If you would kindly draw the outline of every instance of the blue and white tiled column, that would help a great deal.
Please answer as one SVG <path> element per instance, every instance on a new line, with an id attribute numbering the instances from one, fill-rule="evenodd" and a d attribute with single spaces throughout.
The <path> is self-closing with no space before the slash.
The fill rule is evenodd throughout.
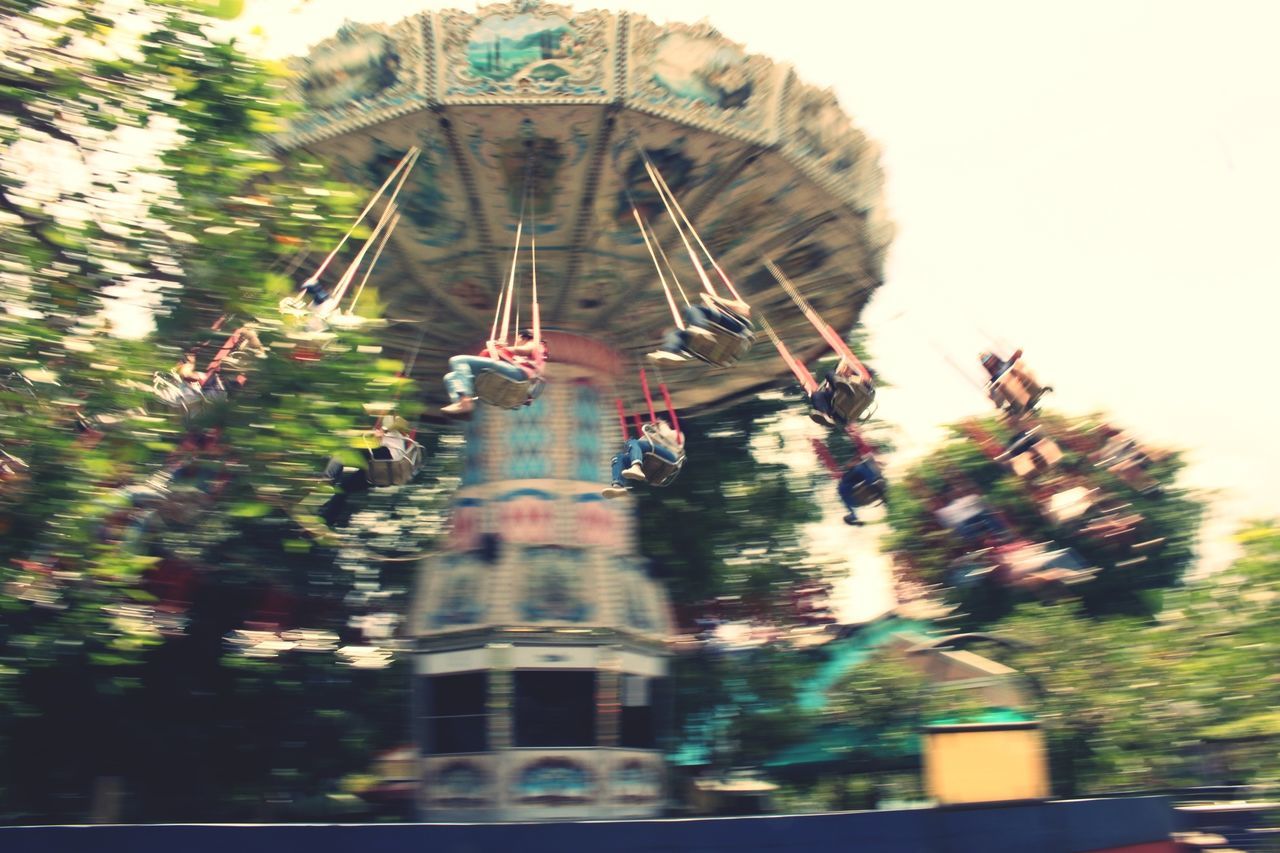
<path id="1" fill-rule="evenodd" d="M 544 391 L 532 405 L 510 412 L 479 404 L 467 428 L 464 473 L 455 499 L 451 533 L 445 549 L 422 563 L 412 619 L 419 675 L 487 671 L 490 699 L 488 752 L 468 755 L 423 755 L 422 814 L 427 819 L 487 820 L 641 816 L 659 814 L 662 804 L 662 760 L 657 750 L 622 749 L 617 742 L 617 691 L 623 675 L 660 679 L 665 672 L 665 641 L 672 627 L 663 589 L 649 577 L 637 553 L 633 500 L 605 500 L 600 493 L 609 480 L 609 461 L 621 444 L 613 395 L 615 354 L 598 343 L 565 335 L 547 335 L 553 359 Z M 523 749 L 513 741 L 512 670 L 559 668 L 596 671 L 597 695 L 596 747 Z M 456 780 L 484 776 L 485 797 L 458 796 Z M 574 788 L 553 796 L 536 793 L 550 777 Z"/>

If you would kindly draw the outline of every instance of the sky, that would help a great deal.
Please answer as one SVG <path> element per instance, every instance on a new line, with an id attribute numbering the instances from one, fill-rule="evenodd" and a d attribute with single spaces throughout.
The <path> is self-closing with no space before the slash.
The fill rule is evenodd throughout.
<path id="1" fill-rule="evenodd" d="M 599 0 L 575 6 L 641 12 L 660 22 L 708 20 L 730 39 L 794 67 L 806 82 L 832 87 L 855 123 L 883 146 L 887 204 L 899 230 L 887 261 L 886 282 L 864 314 L 873 365 L 894 385 L 880 394 L 880 415 L 900 427 L 897 468 L 941 437 L 940 425 L 988 411 L 975 354 L 982 349 L 1023 347 L 1028 364 L 1055 392 L 1049 405 L 1068 414 L 1103 410 L 1146 441 L 1188 452 L 1187 484 L 1214 491 L 1214 516 L 1206 528 L 1201 567 L 1215 569 L 1232 556 L 1229 535 L 1244 519 L 1280 515 L 1280 455 L 1271 443 L 1280 408 L 1261 382 L 1264 367 L 1275 354 L 1280 305 L 1280 98 L 1279 3 L 1086 0 L 1069 4 L 997 0 L 789 1 L 783 7 L 758 0 Z M 275 57 L 299 53 L 332 33 L 343 20 L 393 21 L 427 8 L 475 8 L 469 3 L 429 4 L 414 0 L 248 0 L 245 14 L 231 26 L 258 52 Z M 836 524 L 822 546 L 850 550 L 860 568 L 873 564 L 875 529 L 847 531 Z M 849 607 L 877 608 L 885 593 L 882 584 L 850 595 Z"/>

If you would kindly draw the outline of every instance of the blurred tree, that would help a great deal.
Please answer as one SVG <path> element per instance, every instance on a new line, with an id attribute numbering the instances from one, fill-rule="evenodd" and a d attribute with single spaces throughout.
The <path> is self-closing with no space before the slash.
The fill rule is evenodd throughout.
<path id="1" fill-rule="evenodd" d="M 1256 523 L 1239 535 L 1246 554 L 1228 570 L 1168 593 L 1164 610 L 1153 619 L 1090 614 L 1082 602 L 1025 604 L 990 628 L 993 633 L 1018 640 L 1014 647 L 978 643 L 971 650 L 1016 668 L 1032 687 L 1036 715 L 1045 734 L 1055 795 L 1076 796 L 1128 790 L 1157 790 L 1209 784 L 1278 784 L 1274 756 L 1280 740 L 1280 684 L 1270 652 L 1280 616 L 1280 524 Z M 865 753 L 914 750 L 918 725 L 941 713 L 951 716 L 979 709 L 961 698 L 932 690 L 918 673 L 900 662 L 880 657 L 858 667 L 830 690 L 824 724 L 842 726 L 852 759 L 842 772 L 868 772 L 856 759 Z M 836 803 L 841 789 L 809 785 L 789 792 L 796 802 Z"/>
<path id="2" fill-rule="evenodd" d="M 270 318 L 312 245 L 330 247 L 346 229 L 361 198 L 308 160 L 275 158 L 264 139 L 287 116 L 277 72 L 213 37 L 205 13 L 232 14 L 235 4 L 187 0 L 151 0 L 132 5 L 8 0 L 0 9 L 0 449 L 6 454 L 0 496 L 0 820 L 84 820 L 94 791 L 124 790 L 123 814 L 138 820 L 262 817 L 270 802 L 315 810 L 342 775 L 364 768 L 375 750 L 401 741 L 404 676 L 396 668 L 355 669 L 328 650 L 309 654 L 249 645 L 228 653 L 223 637 L 255 623 L 268 632 L 300 626 L 350 644 L 370 635 L 351 616 L 378 617 L 407 583 L 381 557 L 413 553 L 439 528 L 440 482 L 413 499 L 410 527 L 426 520 L 428 538 L 388 544 L 386 532 L 332 535 L 313 514 L 329 490 L 317 476 L 332 453 L 356 462 L 352 446 L 369 426 L 362 403 L 414 397 L 398 362 L 374 358 L 379 342 L 365 332 L 344 330 L 319 360 L 290 357 L 298 348 Z M 186 412 L 161 405 L 151 394 L 151 376 L 193 348 L 203 369 L 233 329 L 255 318 L 269 357 L 242 361 L 243 388 Z M 388 513 L 395 496 L 376 495 L 356 512 Z"/>
<path id="3" fill-rule="evenodd" d="M 962 606 L 962 619 L 972 624 L 987 623 L 1008 613 L 1020 601 L 1031 600 L 1032 592 L 992 580 L 955 589 L 952 569 L 964 556 L 981 548 L 943 525 L 934 511 L 957 497 L 975 494 L 1008 525 L 1010 537 L 1024 542 L 1044 544 L 1047 550 L 1070 549 L 1088 566 L 1098 569 L 1090 581 L 1070 588 L 1082 599 L 1089 613 L 1152 614 L 1160 609 L 1160 590 L 1179 583 L 1192 561 L 1204 505 L 1202 500 L 1175 484 L 1183 463 L 1178 453 L 1154 454 L 1145 473 L 1152 487 L 1140 491 L 1100 464 L 1097 456 L 1111 430 L 1098 416 L 1074 421 L 1043 412 L 1034 418 L 1040 435 L 1054 440 L 1063 452 L 1063 459 L 1047 470 L 1021 478 L 972 437 L 974 428 L 990 436 L 999 450 L 1013 435 L 1013 428 L 994 418 L 952 426 L 952 438 L 891 484 L 890 535 L 887 546 L 897 559 L 926 581 L 948 587 L 947 596 Z M 1076 488 L 1089 492 L 1095 502 L 1116 507 L 1111 516 L 1136 516 L 1141 519 L 1124 535 L 1101 535 L 1083 519 L 1055 522 L 1048 505 L 1055 494 Z"/>
<path id="4" fill-rule="evenodd" d="M 1255 524 L 1240 534 L 1245 555 L 1227 570 L 1167 594 L 1164 609 L 1154 620 L 1117 616 L 1091 617 L 1082 603 L 1025 605 L 995 626 L 994 632 L 1019 640 L 1017 648 L 985 647 L 974 649 L 1019 669 L 1038 688 L 1038 715 L 1046 733 L 1055 792 L 1064 796 L 1121 790 L 1173 788 L 1199 784 L 1277 784 L 1274 758 L 1280 733 L 1274 708 L 1280 703 L 1280 684 L 1270 652 L 1280 615 L 1280 527 L 1272 522 Z"/>

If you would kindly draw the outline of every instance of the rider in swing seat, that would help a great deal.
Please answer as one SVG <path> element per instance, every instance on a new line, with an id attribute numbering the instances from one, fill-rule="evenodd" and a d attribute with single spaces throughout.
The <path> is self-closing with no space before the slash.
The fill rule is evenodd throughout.
<path id="1" fill-rule="evenodd" d="M 1054 389 L 1048 386 L 1041 386 L 1031 374 L 1022 368 L 1020 360 L 1024 351 L 1020 349 L 1016 349 L 1007 361 L 990 352 L 982 352 L 979 357 L 990 378 L 987 389 L 993 401 L 1000 409 L 1008 409 L 1014 416 L 1023 414 L 1033 408 L 1042 395 Z M 1001 382 L 1007 373 L 1011 382 Z"/>
<path id="2" fill-rule="evenodd" d="M 852 462 L 841 475 L 836 491 L 848 511 L 843 520 L 846 525 L 860 526 L 864 523 L 857 516 L 857 509 L 877 502 L 887 505 L 886 483 L 882 472 L 874 457 L 874 450 L 858 431 L 850 429 L 847 433 L 854 444 L 855 452 Z M 828 467 L 834 466 L 834 458 L 828 458 Z"/>
<path id="3" fill-rule="evenodd" d="M 280 308 L 285 317 L 293 337 L 323 337 L 329 333 L 328 312 L 326 305 L 333 295 L 318 277 L 312 277 L 305 282 L 297 295 L 286 297 L 280 301 Z"/>
<path id="4" fill-rule="evenodd" d="M 880 468 L 872 456 L 866 455 L 850 466 L 841 477 L 837 489 L 838 493 L 848 512 L 842 520 L 847 524 L 853 526 L 860 526 L 865 523 L 857 518 L 857 509 L 870 503 L 864 498 L 869 492 L 873 497 L 873 502 L 887 503 L 885 481 Z"/>
<path id="5" fill-rule="evenodd" d="M 223 396 L 226 389 L 215 365 L 206 371 L 199 370 L 196 359 L 197 355 L 195 349 L 184 353 L 183 361 L 174 368 L 173 373 L 177 376 L 185 390 L 184 399 L 188 402 L 210 397 L 217 398 Z"/>
<path id="6" fill-rule="evenodd" d="M 260 360 L 268 357 L 268 353 L 259 336 L 253 324 L 246 324 L 237 330 L 238 339 L 234 352 L 239 353 L 247 352 Z"/>
<path id="7" fill-rule="evenodd" d="M 997 380 L 1012 368 L 1014 364 L 1024 353 L 1019 349 L 1014 351 L 1010 358 L 1005 360 L 990 352 L 982 352 L 979 357 L 982 364 L 987 371 L 991 381 Z"/>
<path id="8" fill-rule="evenodd" d="M 329 299 L 330 294 L 323 284 L 317 278 L 307 279 L 300 291 L 307 296 L 311 301 L 311 307 L 316 307 L 322 304 Z"/>
<path id="9" fill-rule="evenodd" d="M 185 353 L 181 362 L 175 367 L 174 372 L 182 382 L 195 391 L 201 391 L 208 378 L 207 374 L 199 369 L 197 363 L 197 354 L 194 349 Z"/>
<path id="10" fill-rule="evenodd" d="M 751 307 L 744 301 L 703 293 L 703 304 L 686 306 L 683 313 L 686 324 L 686 329 L 675 328 L 669 331 L 659 349 L 649 354 L 649 358 L 656 361 L 683 361 L 692 355 L 689 350 L 690 336 L 699 336 L 714 340 L 716 334 L 710 327 L 717 326 L 734 335 L 741 337 L 750 333 L 752 326 L 750 318 Z"/>
<path id="11" fill-rule="evenodd" d="M 475 400 L 475 379 L 480 373 L 493 372 L 518 383 L 540 376 L 540 362 L 545 362 L 548 356 L 545 343 L 535 340 L 533 332 L 528 329 L 518 331 L 516 345 L 491 355 L 487 349 L 477 356 L 459 355 L 449 359 L 450 372 L 443 377 L 451 403 L 441 409 L 443 413 L 454 418 L 468 418 L 474 410 Z"/>
<path id="12" fill-rule="evenodd" d="M 605 498 L 620 498 L 628 493 L 627 482 L 647 482 L 643 467 L 644 456 L 650 452 L 672 465 L 679 465 L 685 457 L 683 434 L 677 432 L 664 421 L 659 420 L 644 424 L 640 438 L 628 439 L 622 453 L 612 457 L 612 484 L 601 492 Z"/>
<path id="13" fill-rule="evenodd" d="M 833 426 L 844 425 L 848 421 L 833 405 L 839 385 L 851 385 L 864 386 L 867 398 L 874 397 L 874 374 L 867 368 L 867 373 L 870 377 L 865 376 L 843 357 L 833 371 L 828 371 L 823 381 L 810 397 L 811 410 L 810 418 L 815 422 L 825 426 Z"/>

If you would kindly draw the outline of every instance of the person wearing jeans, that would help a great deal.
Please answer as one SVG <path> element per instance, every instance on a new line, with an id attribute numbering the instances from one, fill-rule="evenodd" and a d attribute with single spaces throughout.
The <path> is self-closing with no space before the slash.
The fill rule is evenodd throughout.
<path id="1" fill-rule="evenodd" d="M 704 304 L 688 305 L 682 310 L 686 324 L 686 329 L 674 328 L 668 331 L 661 346 L 649 357 L 664 360 L 682 360 L 691 335 L 714 336 L 708 327 L 716 324 L 734 335 L 743 336 L 749 331 L 749 306 L 742 302 L 704 295 Z"/>
<path id="2" fill-rule="evenodd" d="M 444 381 L 451 403 L 442 410 L 449 417 L 468 417 L 473 410 L 475 395 L 474 385 L 476 377 L 482 372 L 493 372 L 519 383 L 538 376 L 539 366 L 535 359 L 539 347 L 542 347 L 542 361 L 546 360 L 545 346 L 534 341 L 532 331 L 522 329 L 517 335 L 517 343 L 509 349 L 511 361 L 490 357 L 483 353 L 477 356 L 459 355 L 449 359 L 450 372 L 444 376 Z"/>
<path id="3" fill-rule="evenodd" d="M 514 381 L 523 381 L 528 378 L 524 369 L 514 364 L 485 356 L 476 356 L 460 355 L 449 358 L 450 372 L 443 377 L 451 402 L 455 403 L 464 398 L 474 397 L 474 381 L 476 376 L 483 372 L 495 372 Z"/>
<path id="4" fill-rule="evenodd" d="M 883 476 L 876 462 L 871 457 L 865 457 L 861 461 L 847 469 L 839 482 L 837 491 L 848 512 L 844 519 L 846 524 L 857 526 L 863 523 L 857 517 L 856 493 L 859 486 L 865 485 L 874 488 L 880 501 L 885 502 Z"/>
<path id="5" fill-rule="evenodd" d="M 637 439 L 628 439 L 622 453 L 613 457 L 611 485 L 602 492 L 606 498 L 620 497 L 627 493 L 626 481 L 644 482 L 646 478 L 643 471 L 643 458 L 646 453 L 653 453 L 671 464 L 679 463 L 682 453 L 680 449 L 681 438 L 664 422 L 645 424 L 643 435 Z"/>

